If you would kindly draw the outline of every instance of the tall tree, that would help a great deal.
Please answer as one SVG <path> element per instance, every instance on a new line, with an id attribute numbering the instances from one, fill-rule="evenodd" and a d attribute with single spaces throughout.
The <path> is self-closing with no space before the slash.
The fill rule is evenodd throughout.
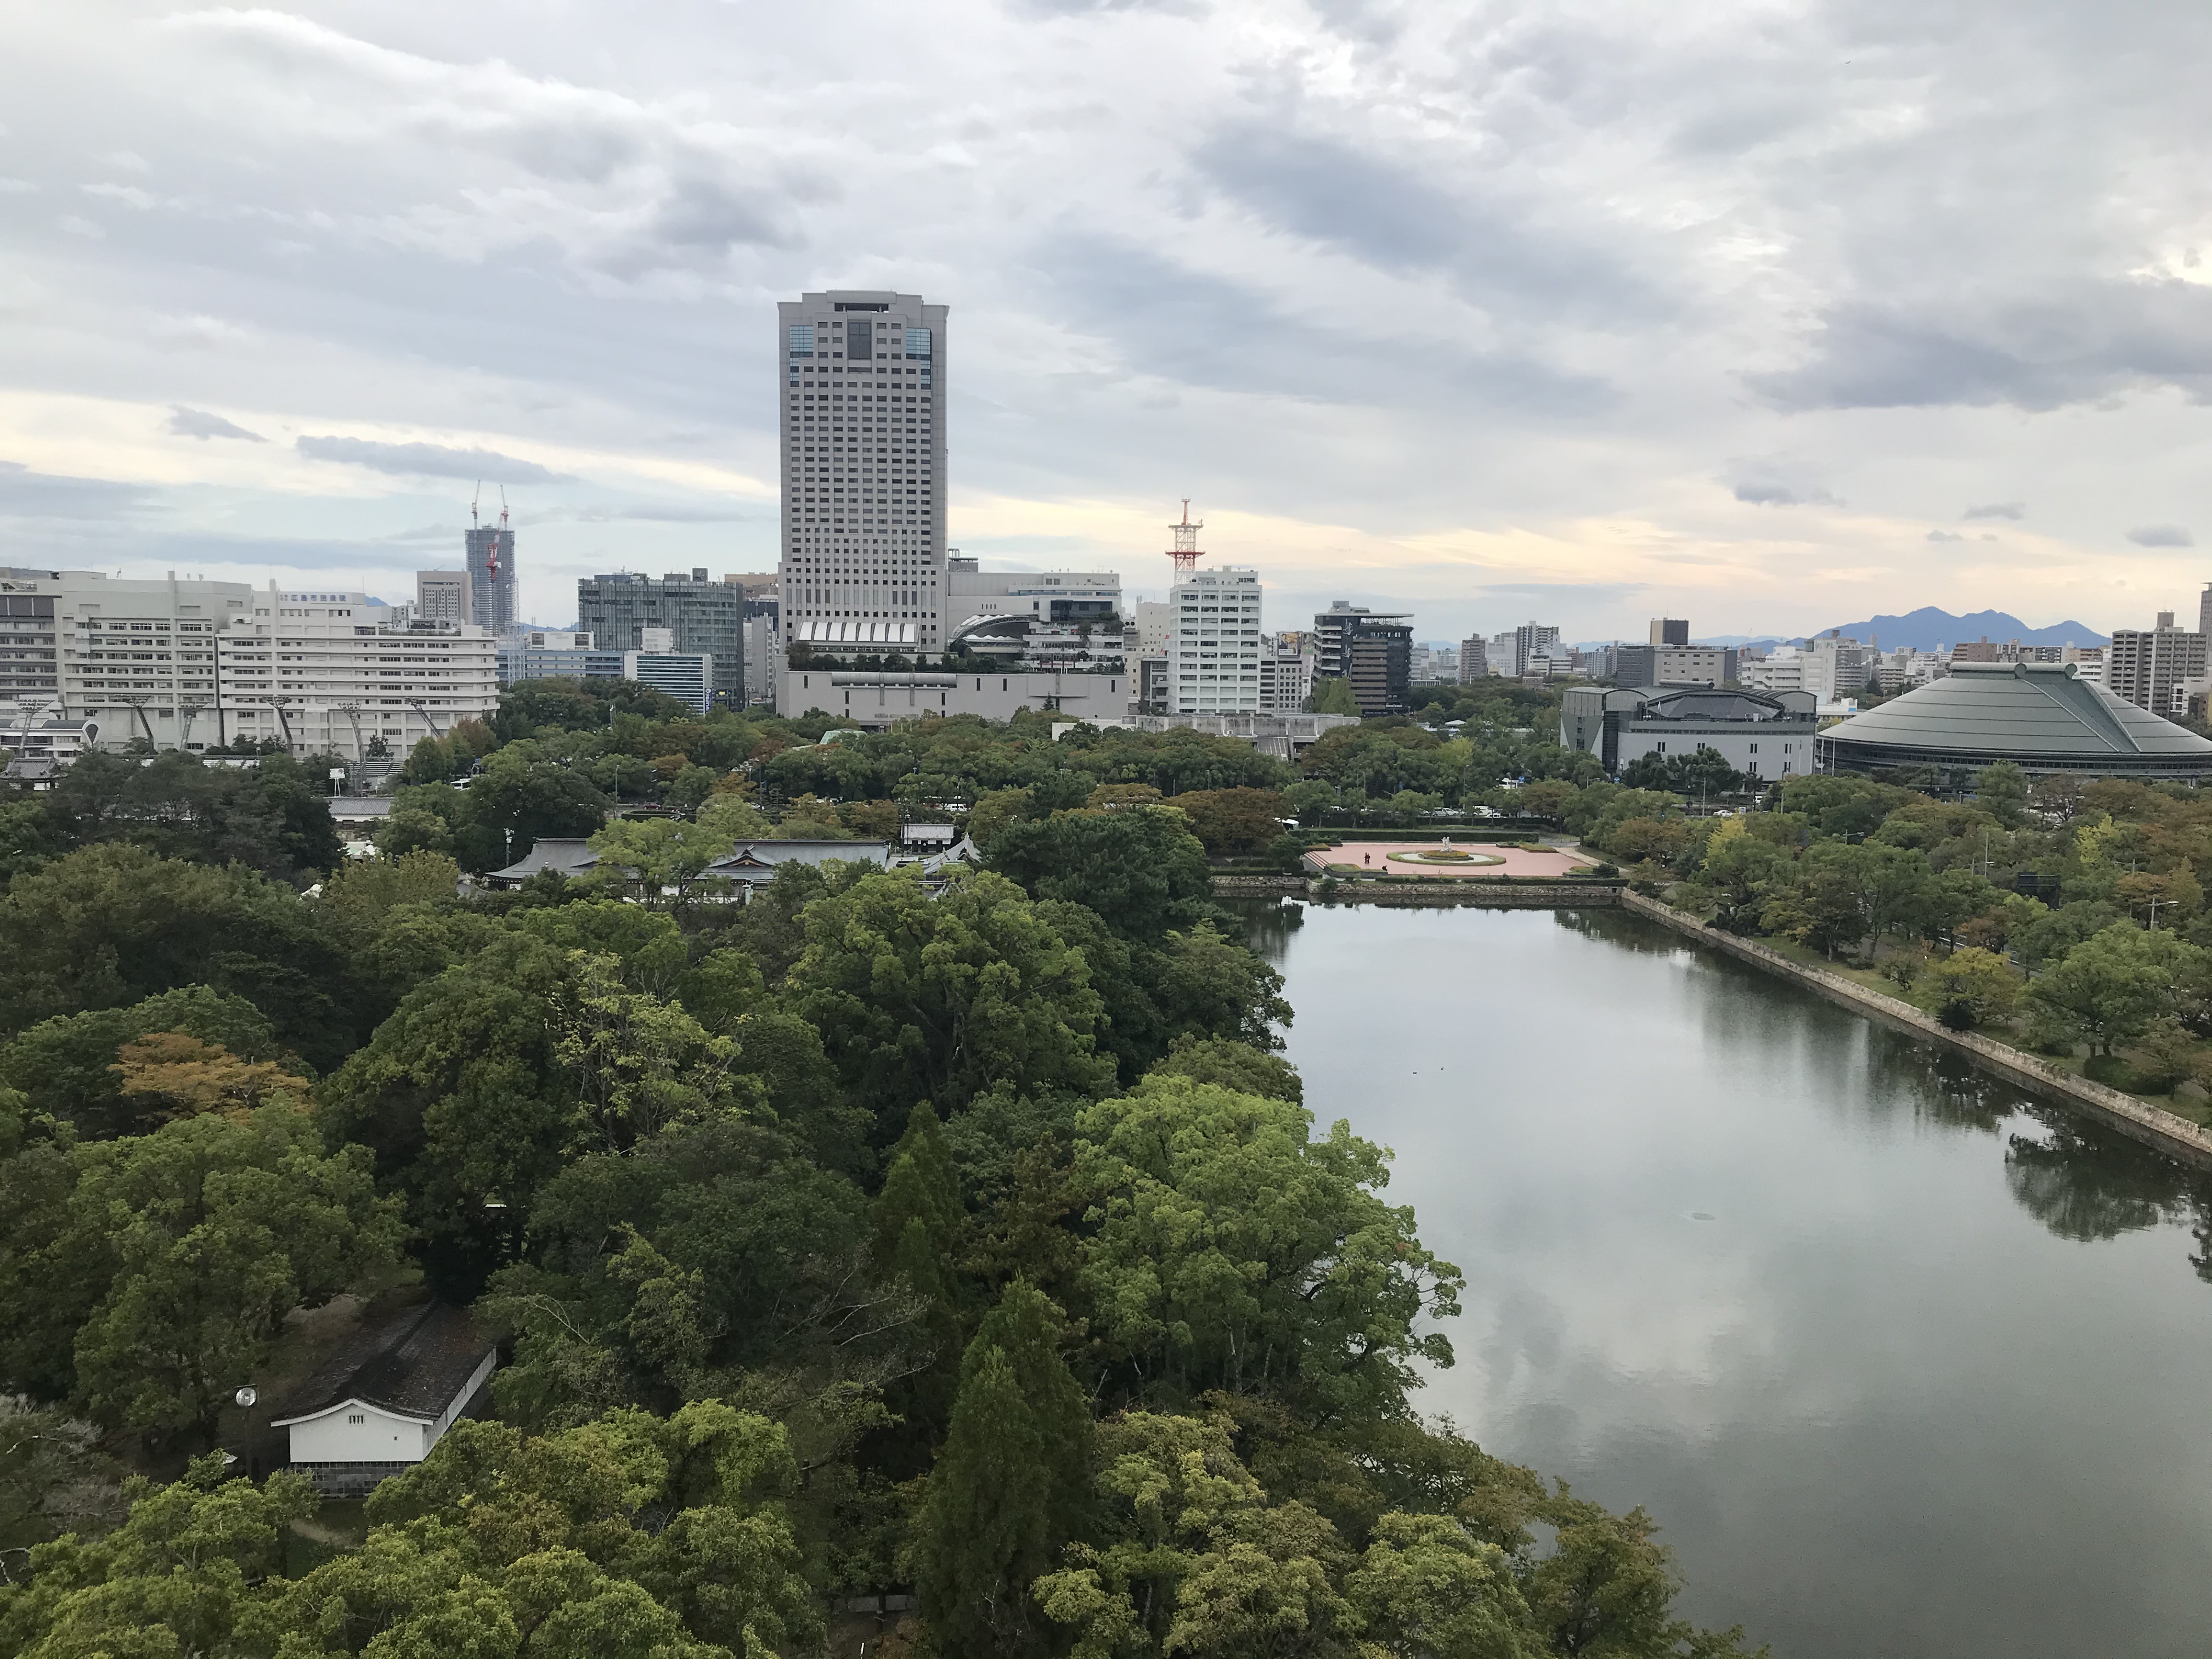
<path id="1" fill-rule="evenodd" d="M 1210 1389 L 1270 1395 L 1310 1420 L 1379 1419 L 1401 1414 L 1419 1363 L 1449 1364 L 1452 1348 L 1442 1334 L 1419 1328 L 1423 1319 L 1456 1314 L 1461 1273 L 1420 1245 L 1410 1209 L 1385 1205 L 1378 1191 L 1388 1181 L 1387 1154 L 1338 1122 L 1325 1139 L 1311 1138 L 1311 1114 L 1295 1104 L 1159 1072 L 1127 1094 L 1090 1106 L 1078 1117 L 1077 1182 L 1094 1194 L 1095 1231 L 1083 1276 L 1090 1317 L 1125 1398 L 1182 1406 Z"/>
<path id="2" fill-rule="evenodd" d="M 973 1655 L 1022 1655 L 1042 1650 L 1044 1637 L 1030 1586 L 1049 1567 L 1080 1520 L 1089 1475 L 1090 1422 L 1087 1403 L 1058 1351 L 1060 1314 L 1041 1293 L 1017 1279 L 986 1321 L 964 1355 L 950 1431 L 923 1500 L 912 1551 L 915 1580 L 924 1614 L 943 1650 Z"/>
<path id="3" fill-rule="evenodd" d="M 1079 902 L 1097 912 L 1117 934 L 1136 940 L 1156 941 L 1175 928 L 1186 927 L 1208 914 L 1212 880 L 1204 847 L 1181 813 L 1168 806 L 1105 811 L 1069 811 L 1007 823 L 988 845 L 992 868 L 1018 882 L 1035 898 Z"/>
<path id="4" fill-rule="evenodd" d="M 854 1098 L 877 1114 L 889 1139 L 902 1129 L 906 1113 L 923 1097 L 952 1111 L 992 1085 L 1032 1095 L 1054 1089 L 1093 1095 L 1112 1085 L 1113 1064 L 1097 1050 L 1103 1010 L 1085 958 L 1011 883 L 988 873 L 958 874 L 934 897 L 906 872 L 871 874 L 809 906 L 803 917 L 807 948 L 789 975 L 790 1005 L 822 1032 L 824 1048 Z"/>

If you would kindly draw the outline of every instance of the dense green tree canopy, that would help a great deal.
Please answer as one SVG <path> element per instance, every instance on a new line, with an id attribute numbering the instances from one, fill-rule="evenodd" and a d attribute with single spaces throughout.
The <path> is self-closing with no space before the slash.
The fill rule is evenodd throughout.
<path id="1" fill-rule="evenodd" d="M 52 1455 L 0 1435 L 0 1651 L 283 1659 L 452 1653 L 705 1659 L 819 1651 L 838 1597 L 914 1589 L 924 1612 L 890 1641 L 941 1654 L 1728 1655 L 1735 1647 L 1672 1619 L 1673 1581 L 1641 1516 L 1612 1516 L 1419 1421 L 1408 1401 L 1421 1365 L 1445 1364 L 1460 1277 L 1383 1198 L 1388 1158 L 1340 1123 L 1319 1138 L 1281 1048 L 1282 982 L 1213 902 L 1207 854 L 1272 854 L 1289 812 L 1403 814 L 1511 797 L 1595 838 L 1644 839 L 1639 878 L 1701 881 L 1747 918 L 1826 896 L 1826 844 L 1848 842 L 1850 925 L 1943 947 L 2095 907 L 2106 928 L 2199 909 L 2212 836 L 2169 796 L 2088 792 L 2055 872 L 2069 902 L 1997 897 L 2001 863 L 2050 851 L 2039 795 L 2008 826 L 1981 809 L 1854 792 L 1717 831 L 1672 794 L 1601 784 L 1551 743 L 1553 702 L 1539 689 L 1479 685 L 1334 735 L 1291 767 L 1232 738 L 958 718 L 858 733 L 827 718 L 692 712 L 641 686 L 538 682 L 410 753 L 375 856 L 340 858 L 307 767 L 89 763 L 61 799 L 0 807 L 0 1384 Z M 334 1541 L 296 1477 L 240 1481 L 186 1452 L 238 1427 L 237 1385 L 304 1373 L 349 1293 L 373 1319 L 421 1287 L 473 1309 L 505 1346 L 488 1407 L 369 1501 L 366 1542 Z M 690 890 L 685 876 L 740 840 L 890 838 L 912 817 L 963 825 L 989 866 L 932 872 L 793 861 L 743 905 Z M 611 874 L 491 892 L 469 880 L 552 835 L 595 840 Z M 2141 1042 L 2182 1051 L 2212 989 L 2188 971 Z M 88 1443 L 96 1433 L 164 1485 L 132 1486 L 127 1517 Z M 1961 949 L 1946 994 L 2003 1006 Z"/>

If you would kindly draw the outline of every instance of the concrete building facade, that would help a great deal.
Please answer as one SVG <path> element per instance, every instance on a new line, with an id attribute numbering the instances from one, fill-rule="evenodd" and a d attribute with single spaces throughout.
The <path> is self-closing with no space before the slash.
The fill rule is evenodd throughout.
<path id="1" fill-rule="evenodd" d="M 1291 630 L 1272 635 L 1263 635 L 1260 666 L 1260 710 L 1268 714 L 1288 714 L 1303 712 L 1314 688 L 1316 659 L 1309 647 L 1310 634 Z"/>
<path id="2" fill-rule="evenodd" d="M 465 717 L 487 717 L 497 708 L 495 645 L 487 630 L 456 623 L 410 620 L 361 592 L 258 589 L 240 582 L 111 578 L 99 572 L 0 570 L 0 599 L 7 601 L 7 622 L 36 624 L 0 637 L 52 637 L 54 645 L 9 648 L 54 653 L 52 675 L 40 657 L 0 696 L 97 726 L 100 747 L 204 750 L 273 739 L 298 752 L 329 752 L 356 759 L 378 738 L 396 751 Z"/>
<path id="3" fill-rule="evenodd" d="M 468 570 L 431 570 L 416 572 L 416 596 L 412 615 L 428 620 L 472 623 L 476 621 L 474 601 L 475 580 Z"/>
<path id="4" fill-rule="evenodd" d="M 629 652 L 623 654 L 622 677 L 657 690 L 686 704 L 704 716 L 714 706 L 715 675 L 711 654 L 657 650 Z"/>
<path id="5" fill-rule="evenodd" d="M 2149 630 L 2115 630 L 2103 683 L 2113 694 L 2140 708 L 2161 714 L 2186 712 L 2190 684 L 2203 680 L 2207 672 L 2207 636 L 2203 632 L 2175 628 L 2172 612 L 2158 613 L 2156 627 Z"/>
<path id="6" fill-rule="evenodd" d="M 1171 587 L 1170 602 L 1175 611 L 1174 629 L 1168 641 L 1166 714 L 1249 713 L 1261 708 L 1261 590 L 1256 571 L 1244 567 L 1225 566 L 1195 570 Z"/>
<path id="7" fill-rule="evenodd" d="M 1700 748 L 1711 748 L 1746 776 L 1768 781 L 1813 772 L 1817 704 L 1810 695 L 1798 690 L 1769 694 L 1692 688 L 1623 688 L 1573 687 L 1562 696 L 1560 738 L 1563 746 L 1593 754 L 1613 777 L 1646 755 L 1665 759 L 1692 755 Z"/>
<path id="8" fill-rule="evenodd" d="M 592 635 L 596 649 L 624 653 L 652 650 L 646 636 L 647 629 L 666 629 L 675 652 L 713 658 L 716 701 L 743 702 L 744 696 L 744 655 L 746 599 L 744 588 L 709 578 L 705 568 L 696 568 L 689 573 L 669 573 L 658 579 L 627 573 L 602 574 L 578 580 L 578 629 Z"/>
<path id="9" fill-rule="evenodd" d="M 785 671 L 778 711 L 798 716 L 813 711 L 848 717 L 869 729 L 881 729 L 903 720 L 964 713 L 1003 721 L 1021 710 L 1056 711 L 1073 720 L 1095 720 L 1127 716 L 1134 686 L 1130 674 L 1012 671 L 1003 673 L 952 672 L 933 670 L 823 669 L 802 667 Z"/>
<path id="10" fill-rule="evenodd" d="M 837 290 L 808 294 L 778 305 L 776 349 L 782 491 L 781 623 L 784 646 L 805 658 L 933 653 L 943 649 L 947 625 L 945 447 L 947 307 L 891 291 Z"/>

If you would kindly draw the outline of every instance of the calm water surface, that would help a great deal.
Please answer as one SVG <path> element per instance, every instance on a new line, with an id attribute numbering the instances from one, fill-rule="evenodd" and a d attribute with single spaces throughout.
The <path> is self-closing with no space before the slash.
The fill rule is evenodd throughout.
<path id="1" fill-rule="evenodd" d="M 1288 1041 L 1314 1109 L 1396 1150 L 1393 1198 L 1416 1206 L 1425 1240 L 1468 1274 L 1454 1369 L 1436 1374 L 1424 1400 L 1485 1443 L 1614 1507 L 1648 1506 L 1689 1582 L 1686 1611 L 1704 1624 L 1741 1623 L 1788 1659 L 2017 1659 L 2212 1653 L 2212 1285 L 2198 1274 L 2212 1190 L 2164 1158 L 2079 1124 L 1911 1041 L 1620 912 L 1528 913 L 1287 906 L 1255 916 L 1255 938 L 1285 974 L 1297 1018 Z"/>

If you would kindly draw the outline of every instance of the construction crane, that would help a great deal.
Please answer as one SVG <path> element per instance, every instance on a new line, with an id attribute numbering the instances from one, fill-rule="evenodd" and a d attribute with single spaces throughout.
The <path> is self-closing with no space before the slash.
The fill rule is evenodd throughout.
<path id="1" fill-rule="evenodd" d="M 408 705 L 420 714 L 434 735 L 442 739 L 447 734 L 438 725 L 434 716 L 430 714 L 425 702 L 420 699 L 407 699 Z"/>

